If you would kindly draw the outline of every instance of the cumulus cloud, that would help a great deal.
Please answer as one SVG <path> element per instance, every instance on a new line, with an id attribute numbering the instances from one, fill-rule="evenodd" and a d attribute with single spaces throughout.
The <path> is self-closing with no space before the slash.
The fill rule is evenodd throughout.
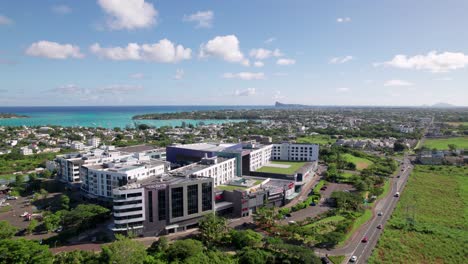
<path id="1" fill-rule="evenodd" d="M 142 73 L 133 73 L 135 74 L 131 74 L 130 77 L 134 79 L 142 79 L 144 78 L 144 74 Z"/>
<path id="2" fill-rule="evenodd" d="M 3 15 L 0 15 L 0 25 L 9 25 L 13 23 L 13 21 L 9 18 Z"/>
<path id="3" fill-rule="evenodd" d="M 293 65 L 297 62 L 293 59 L 289 59 L 283 58 L 282 59 L 278 59 L 276 63 L 278 65 L 285 66 L 292 65 Z"/>
<path id="4" fill-rule="evenodd" d="M 276 38 L 272 37 L 267 39 L 263 42 L 266 44 L 270 44 L 277 39 Z"/>
<path id="5" fill-rule="evenodd" d="M 418 55 L 411 57 L 404 55 L 397 55 L 391 60 L 383 63 L 384 65 L 402 69 L 426 70 L 434 73 L 447 72 L 461 68 L 465 68 L 468 64 L 468 55 L 461 53 L 449 52 L 437 53 L 437 51 L 432 51 L 425 55 Z M 377 63 L 376 66 L 382 65 L 381 63 Z"/>
<path id="6" fill-rule="evenodd" d="M 255 61 L 254 64 L 255 67 L 263 67 L 264 65 L 265 64 L 261 61 Z"/>
<path id="7" fill-rule="evenodd" d="M 336 91 L 341 92 L 348 92 L 350 89 L 346 87 L 341 87 L 336 89 L 338 90 Z"/>
<path id="8" fill-rule="evenodd" d="M 237 96 L 252 96 L 256 94 L 256 89 L 254 88 L 248 88 L 244 90 L 236 90 L 234 94 Z"/>
<path id="9" fill-rule="evenodd" d="M 183 79 L 183 78 L 185 74 L 184 70 L 182 69 L 177 69 L 176 72 L 175 76 L 174 74 L 174 78 L 175 80 L 179 80 Z"/>
<path id="10" fill-rule="evenodd" d="M 231 79 L 252 80 L 260 80 L 265 79 L 265 74 L 262 72 L 255 73 L 253 72 L 241 72 L 237 73 L 225 73 L 222 78 Z"/>
<path id="11" fill-rule="evenodd" d="M 56 13 L 57 14 L 64 15 L 68 14 L 72 12 L 72 10 L 69 6 L 65 5 L 56 5 L 51 7 L 52 12 Z"/>
<path id="12" fill-rule="evenodd" d="M 331 64 L 343 64 L 350 61 L 354 59 L 353 56 L 347 55 L 349 56 L 339 57 L 335 57 L 330 59 L 329 62 Z"/>
<path id="13" fill-rule="evenodd" d="M 143 0 L 98 0 L 98 4 L 107 15 L 107 26 L 111 29 L 116 30 L 125 29 L 130 30 L 150 27 L 156 24 L 156 20 L 158 15 L 158 11 L 154 7 L 152 3 L 148 3 Z"/>
<path id="14" fill-rule="evenodd" d="M 177 45 L 166 39 L 162 39 L 158 43 L 150 44 L 144 44 L 140 45 L 136 43 L 130 43 L 125 47 L 113 47 L 103 48 L 97 42 L 90 47 L 91 52 L 102 58 L 113 60 L 140 60 L 164 63 L 176 63 L 183 60 L 187 60 L 191 58 L 191 49 L 185 48 L 181 45 Z"/>
<path id="15" fill-rule="evenodd" d="M 213 57 L 217 57 L 229 62 L 236 63 L 240 63 L 248 67 L 250 63 L 248 59 L 245 58 L 243 53 L 241 52 L 238 38 L 234 35 L 227 35 L 225 36 L 218 36 L 210 40 L 205 44 L 201 44 L 200 55 L 198 55 L 202 58 L 213 56 Z"/>
<path id="16" fill-rule="evenodd" d="M 335 20 L 339 23 L 347 23 L 351 22 L 351 18 L 349 17 L 340 17 Z"/>
<path id="17" fill-rule="evenodd" d="M 30 56 L 41 57 L 52 59 L 57 59 L 78 58 L 83 58 L 84 56 L 80 51 L 80 47 L 70 44 L 60 44 L 56 42 L 44 41 L 39 41 L 31 44 L 26 50 L 26 54 Z"/>
<path id="18" fill-rule="evenodd" d="M 196 27 L 199 28 L 211 28 L 212 26 L 213 21 L 214 17 L 214 12 L 210 10 L 206 11 L 199 11 L 196 13 L 189 15 L 184 15 L 183 20 L 183 21 L 188 22 L 195 22 L 197 23 Z"/>
<path id="19" fill-rule="evenodd" d="M 252 49 L 249 54 L 252 57 L 258 60 L 263 60 L 269 58 L 273 56 L 275 57 L 279 57 L 283 56 L 283 55 L 279 49 L 271 50 L 260 48 L 258 49 Z"/>
<path id="20" fill-rule="evenodd" d="M 273 99 L 278 100 L 283 99 L 286 97 L 282 95 L 280 91 L 275 91 L 275 93 L 273 95 Z"/>
<path id="21" fill-rule="evenodd" d="M 411 86 L 414 84 L 412 83 L 404 80 L 394 79 L 393 80 L 389 80 L 384 83 L 384 86 Z"/>

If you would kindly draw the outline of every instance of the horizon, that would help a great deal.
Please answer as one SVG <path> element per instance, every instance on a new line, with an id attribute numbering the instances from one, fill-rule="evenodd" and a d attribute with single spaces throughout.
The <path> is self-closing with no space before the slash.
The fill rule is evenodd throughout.
<path id="1" fill-rule="evenodd" d="M 4 36 L 4 44 L 0 51 L 0 104 L 4 106 L 52 106 L 60 102 L 82 106 L 216 105 L 268 105 L 275 101 L 318 106 L 371 106 L 404 107 L 432 105 L 442 102 L 459 106 L 467 106 L 468 37 L 457 32 L 463 32 L 468 19 L 462 11 L 468 9 L 468 2 L 427 0 L 424 4 L 400 0 L 376 3 L 370 0 L 353 3 L 337 0 L 322 2 L 287 1 L 289 3 L 262 0 L 248 1 L 248 8 L 238 2 L 205 1 L 201 3 L 145 0 L 121 1 L 100 0 L 94 1 L 19 1 L 0 3 L 0 34 Z"/>

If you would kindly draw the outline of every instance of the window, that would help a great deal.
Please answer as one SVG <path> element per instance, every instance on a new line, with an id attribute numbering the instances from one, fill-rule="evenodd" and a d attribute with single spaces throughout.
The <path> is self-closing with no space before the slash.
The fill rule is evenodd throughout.
<path id="1" fill-rule="evenodd" d="M 189 215 L 193 214 L 198 213 L 198 184 L 194 184 L 196 185 L 191 185 L 187 187 L 187 191 L 188 195 L 187 194 L 188 204 L 188 213 Z"/>
<path id="2" fill-rule="evenodd" d="M 148 206 L 149 218 L 149 222 L 153 222 L 153 193 L 154 192 L 150 191 L 148 193 Z"/>
<path id="3" fill-rule="evenodd" d="M 158 220 L 165 220 L 166 218 L 166 194 L 165 190 L 159 190 L 158 193 Z"/>
<path id="4" fill-rule="evenodd" d="M 178 188 L 173 188 L 171 189 L 172 209 L 172 217 L 174 218 L 183 216 L 184 212 L 183 211 L 183 187 L 176 187 Z"/>
<path id="5" fill-rule="evenodd" d="M 202 211 L 205 211 L 212 210 L 212 182 L 208 182 L 210 183 L 203 183 L 202 186 Z"/>

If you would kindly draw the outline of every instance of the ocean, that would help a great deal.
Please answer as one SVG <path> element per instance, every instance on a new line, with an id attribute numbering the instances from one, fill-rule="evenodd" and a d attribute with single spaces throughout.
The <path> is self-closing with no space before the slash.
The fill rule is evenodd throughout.
<path id="1" fill-rule="evenodd" d="M 40 126 L 55 125 L 67 127 L 96 127 L 111 128 L 118 127 L 122 128 L 129 127 L 135 127 L 135 124 L 146 124 L 157 127 L 166 126 L 180 126 L 184 121 L 188 124 L 197 124 L 202 121 L 206 124 L 216 124 L 228 122 L 228 120 L 131 120 L 134 115 L 154 113 L 161 113 L 208 110 L 215 110 L 232 109 L 236 110 L 245 109 L 260 109 L 271 108 L 274 106 L 72 106 L 66 107 L 0 107 L 0 113 L 14 113 L 29 116 L 29 118 L 0 119 L 0 126 Z M 234 120 L 229 120 L 230 123 Z"/>

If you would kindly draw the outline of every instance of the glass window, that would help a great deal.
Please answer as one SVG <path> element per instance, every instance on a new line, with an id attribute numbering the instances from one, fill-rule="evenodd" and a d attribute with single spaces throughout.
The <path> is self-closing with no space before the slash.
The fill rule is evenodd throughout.
<path id="1" fill-rule="evenodd" d="M 166 219 L 166 191 L 164 190 L 159 190 L 158 193 L 158 218 L 160 221 Z"/>
<path id="2" fill-rule="evenodd" d="M 176 187 L 178 188 L 173 188 L 171 189 L 172 209 L 172 217 L 174 218 L 183 216 L 184 212 L 183 211 L 183 187 Z"/>
<path id="3" fill-rule="evenodd" d="M 202 186 L 202 211 L 205 211 L 212 210 L 212 182 L 208 182 L 210 183 L 203 183 Z"/>
<path id="4" fill-rule="evenodd" d="M 188 196 L 188 215 L 198 213 L 198 184 L 194 184 L 196 185 L 192 185 L 188 186 L 187 190 Z"/>

